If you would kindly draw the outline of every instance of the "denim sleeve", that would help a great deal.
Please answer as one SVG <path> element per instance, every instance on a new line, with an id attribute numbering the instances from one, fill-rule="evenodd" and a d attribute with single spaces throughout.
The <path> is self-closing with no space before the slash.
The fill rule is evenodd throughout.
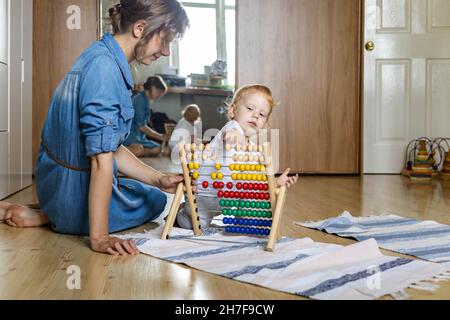
<path id="1" fill-rule="evenodd" d="M 125 84 L 120 82 L 122 76 L 119 68 L 113 58 L 106 55 L 94 58 L 85 68 L 80 85 L 80 119 L 81 133 L 85 140 L 86 155 L 89 157 L 103 153 L 115 152 L 119 146 L 119 121 L 120 105 L 121 99 L 120 94 Z"/>
<path id="2" fill-rule="evenodd" d="M 148 124 L 150 116 L 149 103 L 149 102 L 145 100 L 146 98 L 147 97 L 140 94 L 133 100 L 133 104 L 135 112 L 134 120 L 133 120 L 135 123 L 137 128 L 139 128 Z"/>

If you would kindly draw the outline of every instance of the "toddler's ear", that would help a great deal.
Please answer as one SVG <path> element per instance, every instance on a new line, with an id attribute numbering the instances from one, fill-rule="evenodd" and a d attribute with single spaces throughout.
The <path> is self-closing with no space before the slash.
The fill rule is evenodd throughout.
<path id="1" fill-rule="evenodd" d="M 235 110 L 236 108 L 234 104 L 232 105 L 230 105 L 228 109 L 228 117 L 232 120 L 234 120 L 235 116 Z"/>

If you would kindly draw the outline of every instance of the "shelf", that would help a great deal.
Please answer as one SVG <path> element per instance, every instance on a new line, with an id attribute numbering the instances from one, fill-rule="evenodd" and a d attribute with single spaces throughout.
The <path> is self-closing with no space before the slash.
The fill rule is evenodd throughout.
<path id="1" fill-rule="evenodd" d="M 228 97 L 233 95 L 233 91 L 215 88 L 197 87 L 170 87 L 167 93 L 180 94 L 198 95 L 217 96 Z"/>

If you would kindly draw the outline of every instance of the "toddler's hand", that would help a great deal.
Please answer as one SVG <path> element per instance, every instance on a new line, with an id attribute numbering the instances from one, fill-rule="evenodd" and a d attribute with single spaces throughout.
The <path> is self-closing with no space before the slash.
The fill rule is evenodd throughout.
<path id="1" fill-rule="evenodd" d="M 298 182 L 298 175 L 291 177 L 288 176 L 290 172 L 291 169 L 289 167 L 277 180 L 277 186 L 280 187 L 284 186 L 288 188 L 289 188 Z"/>
<path id="2" fill-rule="evenodd" d="M 106 236 L 99 239 L 91 239 L 91 249 L 97 252 L 102 253 L 108 253 L 114 256 L 121 256 L 136 255 L 140 253 L 135 244 L 134 241 L 129 240 L 125 240 L 114 237 Z"/>

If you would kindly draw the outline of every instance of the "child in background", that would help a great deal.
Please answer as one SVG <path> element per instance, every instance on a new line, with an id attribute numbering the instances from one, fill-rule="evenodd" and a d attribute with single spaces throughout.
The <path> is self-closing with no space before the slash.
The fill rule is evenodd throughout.
<path id="1" fill-rule="evenodd" d="M 173 154 L 178 154 L 178 143 L 183 142 L 186 144 L 195 143 L 197 144 L 202 143 L 202 127 L 201 112 L 199 106 L 192 103 L 183 109 L 182 114 L 183 118 L 180 120 L 175 128 L 169 141 L 169 146 Z"/>
<path id="2" fill-rule="evenodd" d="M 211 149 L 218 153 L 222 152 L 223 146 L 228 144 L 234 147 L 237 145 L 254 145 L 252 138 L 268 125 L 268 121 L 275 105 L 273 97 L 270 89 L 262 85 L 251 85 L 240 88 L 236 93 L 230 105 L 228 115 L 230 120 L 215 137 L 210 145 Z M 218 196 L 215 193 L 198 188 L 197 203 L 199 210 L 199 214 L 202 227 L 208 227 L 214 217 L 220 214 L 220 209 L 218 201 L 212 200 Z M 177 215 L 177 223 L 181 228 L 192 229 L 192 224 L 189 203 L 187 202 Z M 288 188 L 297 183 L 298 179 L 298 175 L 289 178 L 290 169 L 287 169 L 276 181 L 277 187 L 285 186 Z M 211 172 L 214 163 L 211 162 L 202 167 L 199 172 L 201 177 L 207 177 Z M 229 157 L 224 165 L 224 176 L 231 174 L 230 169 L 225 169 L 231 162 L 227 164 Z"/>

